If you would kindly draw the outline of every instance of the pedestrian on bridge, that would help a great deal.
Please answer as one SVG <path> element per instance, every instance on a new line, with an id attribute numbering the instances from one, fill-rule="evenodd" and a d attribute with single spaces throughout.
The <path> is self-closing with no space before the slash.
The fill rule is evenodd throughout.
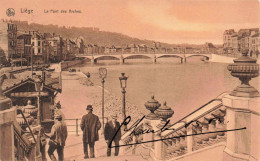
<path id="1" fill-rule="evenodd" d="M 96 141 L 100 140 L 99 139 L 98 131 L 100 130 L 101 126 L 101 124 L 99 120 L 98 116 L 92 113 L 93 109 L 92 105 L 88 105 L 86 109 L 87 113 L 87 114 L 83 116 L 81 122 L 80 126 L 83 132 L 83 140 L 84 156 L 85 154 L 84 159 L 89 158 L 88 151 L 88 145 L 90 149 L 90 158 L 95 158 L 94 148 L 95 142 Z"/>

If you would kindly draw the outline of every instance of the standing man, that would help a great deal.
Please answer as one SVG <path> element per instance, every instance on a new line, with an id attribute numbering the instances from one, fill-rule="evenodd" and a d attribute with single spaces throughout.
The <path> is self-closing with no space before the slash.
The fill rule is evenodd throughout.
<path id="1" fill-rule="evenodd" d="M 112 121 L 107 122 L 105 126 L 105 131 L 104 133 L 105 139 L 107 143 L 107 156 L 111 156 L 111 148 L 109 148 L 109 145 L 113 140 L 115 144 L 115 146 L 119 146 L 119 142 L 121 139 L 121 130 L 119 130 L 117 134 L 116 133 L 119 128 L 120 128 L 120 124 L 117 120 L 117 115 L 113 115 L 112 117 Z M 119 147 L 115 147 L 115 156 L 118 156 L 119 152 Z M 115 134 L 116 134 L 115 138 L 114 136 Z M 112 138 L 114 137 L 114 139 Z"/>
<path id="2" fill-rule="evenodd" d="M 88 105 L 86 109 L 87 113 L 87 114 L 82 117 L 81 123 L 80 125 L 83 132 L 83 137 L 84 155 L 85 153 L 84 159 L 89 158 L 88 153 L 88 145 L 90 149 L 90 158 L 94 158 L 95 156 L 94 151 L 94 147 L 95 141 L 98 141 L 99 139 L 98 131 L 101 127 L 101 124 L 98 117 L 92 113 L 93 110 L 92 105 Z"/>
<path id="3" fill-rule="evenodd" d="M 62 121 L 62 116 L 60 114 L 56 114 L 58 115 L 55 115 L 55 123 L 52 127 L 51 132 L 49 143 L 49 147 L 48 152 L 49 156 L 52 161 L 56 161 L 56 159 L 53 153 L 57 148 L 57 150 L 59 161 L 63 161 L 64 159 L 64 152 L 63 154 L 66 138 L 67 140 L 67 127 L 65 123 L 63 122 Z"/>

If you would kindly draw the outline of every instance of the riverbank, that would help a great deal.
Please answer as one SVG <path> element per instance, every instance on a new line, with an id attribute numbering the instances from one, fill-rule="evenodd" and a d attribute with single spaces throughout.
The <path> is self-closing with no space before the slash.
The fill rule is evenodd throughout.
<path id="1" fill-rule="evenodd" d="M 57 101 L 60 101 L 62 106 L 62 111 L 66 119 L 79 119 L 79 122 L 84 114 L 86 114 L 86 106 L 90 103 L 93 107 L 93 113 L 97 115 L 101 120 L 102 114 L 102 86 L 98 85 L 97 80 L 92 80 L 95 86 L 87 86 L 83 83 L 87 78 L 83 73 L 79 72 L 70 72 L 64 71 L 66 72 L 62 72 L 62 93 L 57 96 Z M 122 106 L 122 99 L 116 96 L 109 91 L 105 89 L 105 103 L 104 107 L 105 111 L 104 116 L 110 120 L 110 116 L 114 114 L 118 114 L 118 121 L 121 122 L 123 121 Z M 142 113 L 138 110 L 136 106 L 126 101 L 126 107 L 127 115 L 131 116 L 133 121 L 137 120 L 138 118 L 142 117 Z M 69 120 L 65 122 L 75 125 L 75 120 Z M 72 126 L 68 128 L 71 131 L 75 131 L 75 127 Z M 105 121 L 106 123 L 106 118 Z"/>
<path id="2" fill-rule="evenodd" d="M 221 63 L 234 63 L 234 61 L 233 60 L 238 58 L 226 56 L 222 55 L 212 54 L 212 56 L 210 60 L 209 59 L 210 62 Z M 257 59 L 257 64 L 260 64 L 260 58 Z"/>

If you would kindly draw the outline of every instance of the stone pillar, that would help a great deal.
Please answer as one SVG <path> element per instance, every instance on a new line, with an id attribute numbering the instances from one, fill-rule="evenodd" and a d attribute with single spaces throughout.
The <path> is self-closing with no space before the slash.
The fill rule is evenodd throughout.
<path id="1" fill-rule="evenodd" d="M 157 60 L 156 56 L 154 56 L 153 61 L 154 65 L 155 64 Z"/>
<path id="2" fill-rule="evenodd" d="M 224 151 L 224 160 L 231 161 L 235 160 L 238 161 L 255 161 L 260 159 L 260 153 L 259 155 L 260 145 L 260 107 L 260 97 L 249 98 L 232 96 L 228 95 L 223 98 L 223 105 L 227 107 L 226 113 L 227 125 L 227 130 L 244 128 L 245 127 L 246 129 L 236 131 L 226 132 L 227 138 L 227 143 L 226 147 Z"/>
<path id="3" fill-rule="evenodd" d="M 144 120 L 144 124 L 143 125 L 144 129 L 152 129 L 152 127 L 151 123 L 153 121 L 145 118 Z M 153 133 L 149 133 L 147 134 L 143 134 L 143 142 L 145 142 L 153 140 Z M 154 142 L 148 142 L 150 143 L 145 143 L 146 146 L 152 147 L 153 143 Z"/>
<path id="4" fill-rule="evenodd" d="M 164 146 L 166 146 L 164 142 L 162 141 L 158 141 L 154 142 L 155 160 L 157 161 L 164 160 L 165 158 L 165 153 L 166 147 Z M 163 138 L 159 135 L 155 135 L 154 138 L 155 140 L 159 140 Z"/>
<path id="5" fill-rule="evenodd" d="M 95 64 L 96 62 L 96 61 L 93 56 L 91 59 L 91 64 Z"/>
<path id="6" fill-rule="evenodd" d="M 13 122 L 15 121 L 16 117 L 16 108 L 12 108 L 6 110 L 0 111 L 0 160 L 15 160 L 14 155 L 14 148 L 15 150 L 14 143 L 14 133 Z"/>
<path id="7" fill-rule="evenodd" d="M 120 64 L 124 64 L 124 58 L 121 57 L 120 60 Z"/>
<path id="8" fill-rule="evenodd" d="M 190 152 L 192 152 L 193 148 L 193 146 L 194 136 L 188 136 L 193 134 L 193 130 L 192 126 L 193 126 L 191 123 L 191 125 L 187 127 L 187 136 L 188 134 L 187 139 L 187 150 L 188 154 Z"/>

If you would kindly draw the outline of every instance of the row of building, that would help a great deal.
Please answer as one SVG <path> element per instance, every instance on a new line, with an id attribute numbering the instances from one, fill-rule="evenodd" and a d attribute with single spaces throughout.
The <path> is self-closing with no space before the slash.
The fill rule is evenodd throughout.
<path id="1" fill-rule="evenodd" d="M 251 57 L 252 56 L 254 55 L 258 56 L 260 49 L 260 41 L 259 28 L 253 28 L 249 29 L 241 29 L 237 32 L 233 29 L 225 30 L 224 34 L 223 35 L 223 46 L 224 52 L 229 53 L 236 53 L 240 52 L 245 49 L 248 49 Z"/>
<path id="2" fill-rule="evenodd" d="M 80 52 L 80 47 L 78 47 L 77 43 L 81 43 L 79 39 L 73 40 L 68 39 L 64 39 L 59 35 L 47 33 L 42 34 L 37 31 L 20 31 L 14 23 L 4 21 L 0 21 L 0 58 L 1 64 L 7 63 L 8 64 L 15 64 L 19 63 L 23 65 L 28 64 L 32 62 L 36 64 L 47 63 L 50 61 L 58 62 L 62 60 L 68 59 L 74 55 L 72 54 L 76 54 Z"/>
<path id="3" fill-rule="evenodd" d="M 33 62 L 35 64 L 47 64 L 51 62 L 59 62 L 63 60 L 70 60 L 78 54 L 99 54 L 122 53 L 177 53 L 182 54 L 188 52 L 188 53 L 193 52 L 200 53 L 207 52 L 211 52 L 217 48 L 211 43 L 207 43 L 201 48 L 183 47 L 179 46 L 173 47 L 162 47 L 160 42 L 154 42 L 153 45 L 149 46 L 145 44 L 131 44 L 119 46 L 112 45 L 110 46 L 102 46 L 95 44 L 85 44 L 83 38 L 83 37 L 72 39 L 68 39 L 64 38 L 60 35 L 53 33 L 41 33 L 38 31 L 22 31 L 18 29 L 16 24 L 6 20 L 2 20 L 0 23 L 0 63 L 10 65 L 14 64 L 17 65 L 29 65 Z"/>

